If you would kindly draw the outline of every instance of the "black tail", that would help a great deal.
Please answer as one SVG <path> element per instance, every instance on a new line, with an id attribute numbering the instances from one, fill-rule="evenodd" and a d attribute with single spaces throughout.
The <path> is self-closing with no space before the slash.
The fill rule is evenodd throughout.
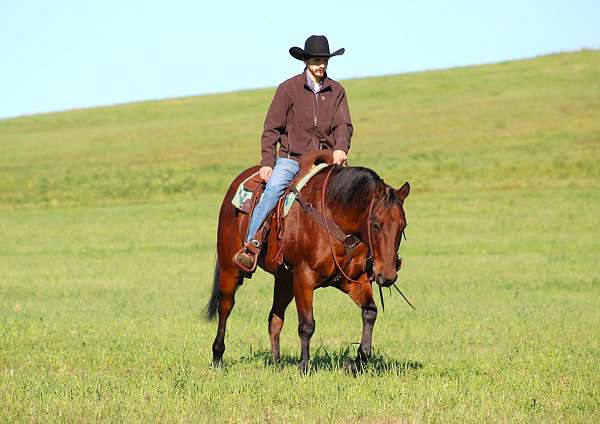
<path id="1" fill-rule="evenodd" d="M 207 315 L 206 316 L 207 320 L 210 321 L 214 319 L 217 313 L 220 295 L 220 289 L 219 291 L 220 281 L 220 267 L 218 255 L 217 256 L 215 262 L 214 278 L 213 283 L 212 293 L 207 305 L 206 308 Z"/>

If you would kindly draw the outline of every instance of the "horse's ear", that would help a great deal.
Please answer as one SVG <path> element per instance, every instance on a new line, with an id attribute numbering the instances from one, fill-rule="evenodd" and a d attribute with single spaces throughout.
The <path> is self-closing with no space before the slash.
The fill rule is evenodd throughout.
<path id="1" fill-rule="evenodd" d="M 405 182 L 403 186 L 395 192 L 400 200 L 403 201 L 408 197 L 410 190 L 410 184 L 407 182 Z"/>

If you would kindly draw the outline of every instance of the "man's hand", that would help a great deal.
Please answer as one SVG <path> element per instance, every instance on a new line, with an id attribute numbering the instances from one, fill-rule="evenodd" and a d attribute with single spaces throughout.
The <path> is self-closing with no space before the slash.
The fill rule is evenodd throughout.
<path id="1" fill-rule="evenodd" d="M 264 166 L 260 168 L 259 173 L 260 177 L 262 178 L 264 182 L 267 182 L 271 176 L 273 171 L 273 168 L 268 166 Z"/>
<path id="2" fill-rule="evenodd" d="M 347 153 L 342 150 L 335 150 L 333 153 L 333 158 L 334 164 L 338 165 L 342 165 L 346 163 L 347 159 Z"/>

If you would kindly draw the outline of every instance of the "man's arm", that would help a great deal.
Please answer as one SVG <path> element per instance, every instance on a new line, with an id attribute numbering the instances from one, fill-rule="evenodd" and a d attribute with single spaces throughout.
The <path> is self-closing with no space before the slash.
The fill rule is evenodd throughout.
<path id="1" fill-rule="evenodd" d="M 335 144 L 334 150 L 342 150 L 346 155 L 350 147 L 351 139 L 353 132 L 353 128 L 349 111 L 347 99 L 344 88 L 342 88 L 341 93 L 338 99 L 332 125 Z"/>
<path id="2" fill-rule="evenodd" d="M 263 133 L 261 139 L 261 167 L 273 167 L 275 162 L 276 150 L 276 146 L 286 126 L 286 118 L 288 107 L 288 101 L 283 88 L 283 84 L 278 86 L 265 119 Z"/>

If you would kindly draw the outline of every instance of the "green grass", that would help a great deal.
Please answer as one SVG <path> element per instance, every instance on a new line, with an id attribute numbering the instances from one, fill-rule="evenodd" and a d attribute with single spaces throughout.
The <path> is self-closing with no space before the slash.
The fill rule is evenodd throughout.
<path id="1" fill-rule="evenodd" d="M 400 276 L 402 288 L 418 307 L 413 313 L 398 296 L 386 297 L 386 312 L 379 315 L 374 334 L 375 357 L 365 373 L 355 378 L 343 371 L 346 358 L 354 356 L 361 329 L 360 312 L 347 297 L 331 288 L 315 292 L 316 332 L 312 340 L 312 373 L 304 378 L 297 371 L 299 345 L 294 305 L 290 306 L 282 337 L 283 366 L 270 365 L 266 321 L 272 294 L 271 277 L 261 271 L 241 288 L 228 327 L 224 370 L 209 367 L 215 324 L 203 321 L 202 309 L 209 295 L 212 278 L 217 213 L 223 193 L 234 175 L 259 159 L 258 138 L 273 89 L 72 111 L 0 121 L 0 417 L 2 421 L 369 422 L 596 422 L 600 420 L 600 220 L 600 51 L 583 51 L 523 61 L 398 76 L 345 81 L 356 130 L 350 156 L 351 164 L 371 167 L 396 188 L 408 179 L 414 187 L 406 203 L 409 226 L 401 251 L 407 263 Z"/>

